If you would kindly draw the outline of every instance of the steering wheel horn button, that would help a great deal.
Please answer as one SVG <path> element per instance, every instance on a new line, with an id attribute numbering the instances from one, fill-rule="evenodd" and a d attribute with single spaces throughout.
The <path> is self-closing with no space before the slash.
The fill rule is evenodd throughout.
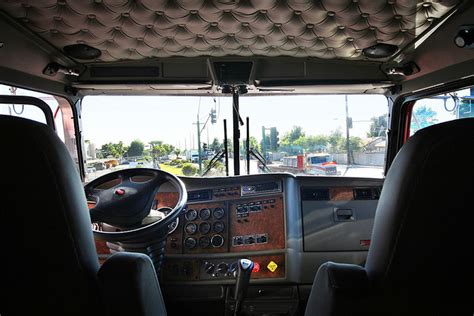
<path id="1" fill-rule="evenodd" d="M 124 193 L 126 193 L 124 189 L 116 189 L 114 193 L 116 194 L 114 195 L 122 196 L 126 194 Z"/>

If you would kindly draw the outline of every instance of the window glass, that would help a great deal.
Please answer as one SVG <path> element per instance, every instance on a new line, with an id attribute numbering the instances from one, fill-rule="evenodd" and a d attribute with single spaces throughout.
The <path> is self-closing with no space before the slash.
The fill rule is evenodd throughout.
<path id="1" fill-rule="evenodd" d="M 0 84 L 0 95 L 32 96 L 41 100 L 48 104 L 53 114 L 56 128 L 58 136 L 64 141 L 65 140 L 63 123 L 61 109 L 57 100 L 56 97 L 43 93 Z M 44 112 L 39 108 L 37 106 L 25 104 L 0 104 L 0 114 L 20 117 L 30 119 L 41 123 L 46 124 L 46 120 Z"/>
<path id="2" fill-rule="evenodd" d="M 233 175 L 234 159 L 240 159 L 240 174 L 247 174 L 246 122 L 248 116 L 250 133 L 249 139 L 251 156 L 249 168 L 251 174 L 271 172 L 288 172 L 299 175 L 347 176 L 383 178 L 388 107 L 386 97 L 379 95 L 301 95 L 241 96 L 239 100 L 240 114 L 244 125 L 240 126 L 241 141 L 239 157 L 233 157 L 232 122 L 232 98 L 227 95 L 213 97 L 185 96 L 87 96 L 82 103 L 82 118 L 87 156 L 87 181 L 91 180 L 105 173 L 124 168 L 147 167 L 159 168 L 178 175 L 197 176 L 225 176 L 225 161 L 221 155 L 224 148 L 223 120 L 227 119 L 227 128 L 229 155 L 229 174 Z M 211 168 L 207 168 L 213 157 L 217 161 Z"/>
<path id="3" fill-rule="evenodd" d="M 64 142 L 73 160 L 78 168 L 79 170 L 79 163 L 77 145 L 75 134 L 73 112 L 69 103 L 65 98 L 20 88 L 0 84 L 0 95 L 27 96 L 33 97 L 44 101 L 49 107 L 54 118 L 54 123 L 58 137 Z M 41 123 L 46 124 L 46 118 L 44 112 L 38 107 L 34 105 L 22 104 L 0 104 L 0 115 L 8 115 L 20 117 L 33 120 Z"/>
<path id="4" fill-rule="evenodd" d="M 474 87 L 471 87 L 418 100 L 417 100 L 413 107 L 410 124 L 410 136 L 417 132 L 419 130 L 429 126 L 452 120 L 465 118 L 474 117 Z"/>

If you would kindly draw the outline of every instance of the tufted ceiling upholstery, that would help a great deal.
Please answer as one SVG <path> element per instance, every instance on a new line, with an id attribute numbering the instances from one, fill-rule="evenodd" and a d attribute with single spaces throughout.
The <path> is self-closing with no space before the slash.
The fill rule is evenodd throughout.
<path id="1" fill-rule="evenodd" d="M 18 20 L 25 26 L 58 48 L 77 43 L 84 43 L 101 50 L 102 54 L 97 61 L 136 60 L 155 57 L 238 56 L 271 56 L 314 57 L 326 59 L 363 59 L 362 49 L 378 43 L 390 43 L 402 48 L 457 4 L 460 0 L 438 0 L 426 1 L 404 0 L 293 0 L 289 1 L 271 0 L 92 0 L 84 1 L 48 0 L 14 1 L 0 0 L 0 8 Z"/>

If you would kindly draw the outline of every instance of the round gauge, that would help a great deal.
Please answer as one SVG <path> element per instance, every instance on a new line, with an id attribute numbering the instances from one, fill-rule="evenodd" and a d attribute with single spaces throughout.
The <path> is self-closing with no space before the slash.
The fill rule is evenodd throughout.
<path id="1" fill-rule="evenodd" d="M 206 234 L 209 233 L 209 232 L 211 228 L 210 224 L 207 222 L 203 222 L 199 224 L 199 230 L 202 234 Z"/>
<path id="2" fill-rule="evenodd" d="M 199 215 L 202 220 L 206 220 L 210 218 L 211 214 L 211 212 L 209 208 L 203 208 L 202 210 L 201 208 Z"/>
<path id="3" fill-rule="evenodd" d="M 179 218 L 175 218 L 177 219 L 175 220 L 168 225 L 168 234 L 172 234 L 177 228 L 179 224 Z"/>
<path id="4" fill-rule="evenodd" d="M 199 247 L 202 248 L 206 248 L 210 246 L 210 238 L 207 236 L 202 236 L 199 240 Z"/>
<path id="5" fill-rule="evenodd" d="M 195 220 L 197 218 L 198 214 L 196 210 L 194 209 L 190 209 L 186 212 L 185 216 L 186 220 L 191 221 Z"/>
<path id="6" fill-rule="evenodd" d="M 185 227 L 185 229 L 186 233 L 191 235 L 195 233 L 196 233 L 197 229 L 197 225 L 194 223 L 187 223 Z"/>
<path id="7" fill-rule="evenodd" d="M 223 218 L 225 214 L 225 212 L 223 208 L 219 207 L 214 209 L 213 214 L 214 218 L 219 219 Z"/>
<path id="8" fill-rule="evenodd" d="M 224 243 L 224 239 L 222 235 L 217 234 L 213 236 L 212 235 L 211 242 L 212 246 L 216 248 L 221 247 Z"/>
<path id="9" fill-rule="evenodd" d="M 196 239 L 192 237 L 189 237 L 185 239 L 184 244 L 185 248 L 189 249 L 193 249 L 196 245 L 197 243 Z"/>
<path id="10" fill-rule="evenodd" d="M 213 230 L 215 233 L 219 233 L 223 232 L 225 227 L 223 222 L 222 221 L 218 221 L 213 224 Z"/>

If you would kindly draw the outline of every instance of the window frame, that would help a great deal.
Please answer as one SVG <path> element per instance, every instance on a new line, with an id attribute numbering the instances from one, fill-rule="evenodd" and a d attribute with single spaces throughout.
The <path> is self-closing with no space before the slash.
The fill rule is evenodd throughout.
<path id="1" fill-rule="evenodd" d="M 26 104 L 38 107 L 45 115 L 46 125 L 50 126 L 56 133 L 56 128 L 54 120 L 54 116 L 52 112 L 50 107 L 42 100 L 38 98 L 29 96 L 17 95 L 0 95 L 0 104 Z"/>
<path id="2" fill-rule="evenodd" d="M 449 82 L 413 92 L 409 92 L 398 96 L 393 103 L 392 108 L 392 115 L 388 139 L 388 144 L 385 170 L 388 171 L 396 155 L 404 144 L 405 144 L 410 136 L 410 126 L 413 108 L 416 102 L 421 99 L 470 87 L 474 85 L 474 74 L 472 76 Z"/>
<path id="3" fill-rule="evenodd" d="M 60 92 L 41 88 L 31 87 L 16 83 L 17 82 L 0 81 L 0 84 L 14 87 L 34 92 L 48 94 L 56 99 L 60 108 L 63 113 L 63 115 L 68 114 L 73 124 L 74 136 L 75 157 L 70 156 L 78 166 L 78 171 L 82 181 L 84 182 L 86 171 L 83 155 L 81 126 L 80 123 L 79 112 L 78 107 L 80 107 L 82 97 L 77 96 L 76 93 L 72 94 L 58 93 Z M 8 102 L 0 102 L 0 103 L 13 104 L 11 103 L 21 104 L 21 103 L 39 106 L 43 112 L 46 110 L 45 115 L 47 124 L 49 126 L 56 132 L 56 127 L 54 122 L 55 116 L 48 104 L 42 100 L 33 96 L 13 95 L 0 95 L 0 100 L 8 98 Z M 30 102 L 13 102 L 14 98 L 29 98 Z M 67 105 L 69 108 L 70 112 L 64 113 L 65 109 L 63 107 Z M 66 92 L 73 92 L 69 89 L 65 89 Z M 51 119 L 52 124 L 49 124 Z M 50 113 L 51 115 L 47 114 L 46 113 Z"/>

